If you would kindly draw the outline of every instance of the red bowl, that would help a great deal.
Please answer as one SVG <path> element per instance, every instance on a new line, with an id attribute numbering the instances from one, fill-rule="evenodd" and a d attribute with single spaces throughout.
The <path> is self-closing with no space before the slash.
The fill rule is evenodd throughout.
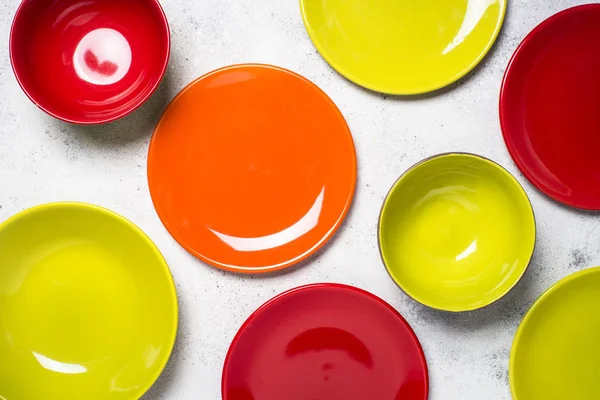
<path id="1" fill-rule="evenodd" d="M 165 73 L 170 53 L 170 37 L 168 23 L 162 8 L 157 0 L 24 0 L 17 11 L 12 26 L 10 40 L 10 56 L 14 72 L 19 83 L 26 94 L 36 105 L 49 114 L 67 122 L 83 124 L 97 124 L 113 121 L 133 111 L 152 95 Z"/>

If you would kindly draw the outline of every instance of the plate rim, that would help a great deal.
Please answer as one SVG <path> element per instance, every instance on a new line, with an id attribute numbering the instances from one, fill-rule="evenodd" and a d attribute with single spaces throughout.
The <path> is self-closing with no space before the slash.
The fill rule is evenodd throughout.
<path id="1" fill-rule="evenodd" d="M 521 281 L 530 267 L 536 247 L 537 237 L 537 222 L 533 205 L 524 188 L 514 175 L 510 173 L 507 169 L 497 162 L 491 159 L 481 155 L 473 153 L 456 151 L 435 154 L 427 157 L 415 163 L 403 172 L 392 185 L 388 191 L 382 203 L 378 219 L 377 232 L 378 248 L 381 260 L 390 278 L 401 291 L 414 301 L 431 309 L 446 312 L 457 313 L 468 312 L 485 308 L 501 300 L 517 286 Z M 383 216 L 388 204 L 388 200 L 399 184 L 414 170 L 423 164 L 438 158 L 448 157 L 450 156 L 457 156 L 466 157 L 479 160 L 491 165 L 509 178 L 516 186 L 524 197 L 531 211 L 531 215 L 533 226 L 533 232 L 531 252 L 525 265 L 519 276 L 510 287 L 491 302 L 474 307 L 462 308 L 440 308 L 424 302 L 408 292 L 394 277 L 383 254 L 382 243 L 382 228 Z"/>
<path id="2" fill-rule="evenodd" d="M 513 66 L 529 44 L 538 37 L 539 34 L 560 19 L 577 12 L 584 11 L 587 9 L 600 9 L 600 3 L 589 3 L 574 6 L 562 10 L 550 16 L 542 21 L 526 34 L 511 56 L 504 73 L 500 88 L 498 112 L 499 116 L 501 130 L 504 143 L 513 161 L 520 171 L 535 188 L 547 198 L 562 205 L 569 207 L 570 209 L 596 212 L 600 211 L 600 201 L 596 207 L 581 206 L 578 202 L 560 198 L 554 192 L 550 193 L 548 189 L 544 187 L 536 175 L 527 168 L 528 163 L 524 162 L 519 155 L 519 153 L 508 132 L 507 124 L 508 114 L 505 96 L 511 73 Z"/>
<path id="3" fill-rule="evenodd" d="M 324 288 L 346 290 L 374 300 L 382 306 L 392 312 L 400 321 L 404 325 L 415 344 L 419 353 L 421 364 L 425 377 L 425 391 L 423 400 L 427 400 L 430 392 L 430 380 L 427 360 L 421 342 L 412 327 L 401 313 L 389 303 L 373 293 L 355 286 L 340 283 L 322 282 L 302 285 L 284 291 L 266 301 L 254 311 L 250 315 L 243 323 L 238 330 L 230 344 L 224 362 L 221 377 L 221 397 L 225 400 L 225 378 L 227 369 L 231 361 L 233 350 L 246 330 L 254 321 L 259 316 L 274 304 L 285 298 L 298 292 L 307 291 Z"/>
<path id="4" fill-rule="evenodd" d="M 409 96 L 422 95 L 435 92 L 439 90 L 447 87 L 464 77 L 476 68 L 490 51 L 496 42 L 503 27 L 508 5 L 508 0 L 497 0 L 501 8 L 499 16 L 494 31 L 485 47 L 470 64 L 450 79 L 442 80 L 437 84 L 424 87 L 419 90 L 391 90 L 386 88 L 368 84 L 362 79 L 353 74 L 347 72 L 346 68 L 341 67 L 340 63 L 334 61 L 332 56 L 325 51 L 325 47 L 316 39 L 316 34 L 315 29 L 311 27 L 307 13 L 306 3 L 311 0 L 298 0 L 300 4 L 300 8 L 304 27 L 314 47 L 316 48 L 323 59 L 329 65 L 338 73 L 346 79 L 356 85 L 374 92 L 394 96 Z"/>
<path id="5" fill-rule="evenodd" d="M 358 171 L 358 164 L 356 148 L 351 129 L 345 117 L 337 105 L 329 95 L 315 83 L 300 74 L 285 68 L 270 64 L 258 63 L 241 63 L 224 66 L 210 71 L 194 79 L 181 90 L 169 103 L 162 113 L 152 133 L 149 146 L 146 167 L 147 184 L 154 209 L 162 224 L 169 234 L 180 246 L 197 259 L 219 270 L 248 275 L 261 275 L 288 269 L 298 265 L 323 249 L 336 235 L 344 223 L 353 204 L 357 185 Z M 279 71 L 290 75 L 301 80 L 310 86 L 331 105 L 344 125 L 346 135 L 351 152 L 351 169 L 352 183 L 344 206 L 336 221 L 325 235 L 308 250 L 292 259 L 277 264 L 264 267 L 251 267 L 235 266 L 219 263 L 205 256 L 188 245 L 180 238 L 175 236 L 167 227 L 166 219 L 159 213 L 156 200 L 153 195 L 150 180 L 151 161 L 153 150 L 156 146 L 156 136 L 164 117 L 176 101 L 195 85 L 210 76 L 230 70 L 249 67 L 256 67 Z"/>
<path id="6" fill-rule="evenodd" d="M 528 323 L 534 314 L 545 302 L 550 296 L 571 282 L 585 277 L 591 275 L 600 274 L 600 266 L 593 266 L 570 274 L 555 282 L 549 287 L 542 292 L 527 311 L 519 325 L 516 332 L 511 346 L 508 371 L 511 395 L 513 396 L 514 400 L 519 400 L 516 392 L 515 373 L 515 368 L 517 348 L 518 347 Z"/>
<path id="7" fill-rule="evenodd" d="M 149 246 L 161 268 L 166 274 L 165 282 L 168 287 L 173 305 L 172 311 L 172 328 L 168 333 L 167 351 L 163 360 L 159 364 L 156 374 L 149 375 L 150 379 L 137 391 L 131 396 L 131 400 L 136 400 L 140 398 L 152 388 L 164 371 L 172 355 L 177 338 L 177 334 L 179 326 L 179 308 L 176 287 L 172 273 L 164 257 L 157 246 L 147 234 L 135 224 L 123 216 L 107 208 L 90 203 L 74 201 L 61 201 L 40 204 L 30 207 L 16 213 L 0 223 L 0 234 L 8 228 L 26 218 L 34 216 L 36 213 L 61 208 L 67 209 L 72 208 L 97 212 L 123 224 L 132 231 Z"/>

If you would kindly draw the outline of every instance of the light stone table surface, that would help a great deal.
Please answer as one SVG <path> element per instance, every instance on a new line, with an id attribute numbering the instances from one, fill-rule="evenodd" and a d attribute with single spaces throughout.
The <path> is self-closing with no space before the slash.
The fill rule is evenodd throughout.
<path id="1" fill-rule="evenodd" d="M 502 76 L 512 52 L 531 29 L 555 12 L 585 2 L 578 0 L 510 0 L 504 27 L 495 46 L 479 66 L 459 82 L 435 94 L 406 98 L 385 96 L 362 89 L 341 77 L 321 58 L 304 30 L 297 0 L 162 0 L 172 32 L 172 55 L 166 78 L 153 98 L 137 112 L 115 123 L 96 127 L 80 127 L 57 121 L 41 112 L 25 97 L 13 76 L 8 55 L 9 29 L 19 0 L 3 0 L 0 9 L 0 221 L 28 207 L 47 202 L 68 200 L 90 202 L 112 209 L 136 223 L 155 241 L 170 265 L 177 286 L 180 309 L 180 326 L 176 346 L 167 368 L 143 400 L 220 400 L 220 380 L 224 357 L 235 332 L 252 311 L 274 295 L 298 285 L 317 282 L 338 282 L 354 285 L 379 295 L 403 314 L 420 338 L 429 364 L 431 400 L 510 400 L 507 369 L 510 345 L 521 318 L 539 294 L 562 277 L 586 267 L 600 265 L 600 215 L 575 211 L 553 202 L 536 190 L 517 170 L 504 145 L 498 120 L 498 97 Z M 352 130 L 360 166 L 355 201 L 345 223 L 329 245 L 298 268 L 277 275 L 251 277 L 222 272 L 195 259 L 173 240 L 159 220 L 151 202 L 146 177 L 147 148 L 153 128 L 166 104 L 191 80 L 218 67 L 243 62 L 258 62 L 278 65 L 300 73 L 319 85 L 341 109 Z M 388 277 L 379 257 L 376 235 L 378 213 L 386 192 L 401 173 L 424 157 L 447 151 L 475 152 L 497 161 L 515 175 L 530 196 L 537 218 L 537 242 L 534 258 L 522 282 L 502 300 L 487 308 L 470 313 L 450 314 L 427 309 L 405 296 Z"/>

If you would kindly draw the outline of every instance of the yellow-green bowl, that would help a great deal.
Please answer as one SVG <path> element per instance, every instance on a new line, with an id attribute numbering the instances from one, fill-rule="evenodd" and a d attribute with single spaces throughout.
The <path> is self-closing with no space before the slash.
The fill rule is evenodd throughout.
<path id="1" fill-rule="evenodd" d="M 557 399 L 590 400 L 600 398 L 600 369 L 598 360 L 600 359 L 600 267 L 595 267 L 572 274 L 555 284 L 539 298 L 525 316 L 516 333 L 511 352 L 509 368 L 510 385 L 514 400 L 548 400 Z"/>
<path id="2" fill-rule="evenodd" d="M 106 209 L 81 203 L 56 203 L 33 207 L 0 224 L 0 399 L 11 400 L 59 399 L 64 400 L 138 400 L 155 381 L 168 361 L 176 336 L 178 314 L 176 293 L 170 270 L 157 248 L 145 234 L 129 221 Z"/>
<path id="3" fill-rule="evenodd" d="M 453 153 L 439 155 L 425 160 L 410 168 L 393 186 L 384 202 L 380 216 L 378 237 L 382 258 L 391 277 L 409 296 L 423 304 L 436 309 L 457 312 L 478 309 L 499 299 L 515 286 L 526 270 L 534 250 L 535 238 L 535 223 L 533 211 L 527 195 L 514 177 L 495 162 L 473 154 Z"/>

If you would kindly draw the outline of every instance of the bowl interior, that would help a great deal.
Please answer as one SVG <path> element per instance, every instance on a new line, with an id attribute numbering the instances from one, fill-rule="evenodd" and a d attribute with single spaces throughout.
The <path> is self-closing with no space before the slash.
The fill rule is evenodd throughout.
<path id="1" fill-rule="evenodd" d="M 169 29 L 164 13 L 156 0 L 25 0 L 17 12 L 13 24 L 10 42 L 10 53 L 14 71 L 25 93 L 41 108 L 53 116 L 75 123 L 98 123 L 111 121 L 124 115 L 136 108 L 152 94 L 165 72 L 169 55 Z"/>
<path id="2" fill-rule="evenodd" d="M 391 276 L 406 293 L 418 301 L 431 307 L 451 311 L 464 311 L 482 307 L 500 298 L 514 286 L 525 271 L 533 252 L 535 237 L 535 224 L 532 208 L 523 189 L 507 171 L 493 162 L 477 156 L 465 154 L 447 154 L 424 161 L 411 169 L 394 185 L 384 204 L 380 219 L 379 239 L 383 260 Z"/>
<path id="3" fill-rule="evenodd" d="M 168 360 L 175 338 L 177 323 L 177 302 L 173 282 L 167 265 L 157 249 L 141 231 L 122 218 L 106 210 L 82 204 L 53 204 L 39 207 L 23 212 L 0 226 L 0 347 L 0 399 L 65 399 L 69 398 L 115 400 L 139 398 L 153 383 Z"/>

